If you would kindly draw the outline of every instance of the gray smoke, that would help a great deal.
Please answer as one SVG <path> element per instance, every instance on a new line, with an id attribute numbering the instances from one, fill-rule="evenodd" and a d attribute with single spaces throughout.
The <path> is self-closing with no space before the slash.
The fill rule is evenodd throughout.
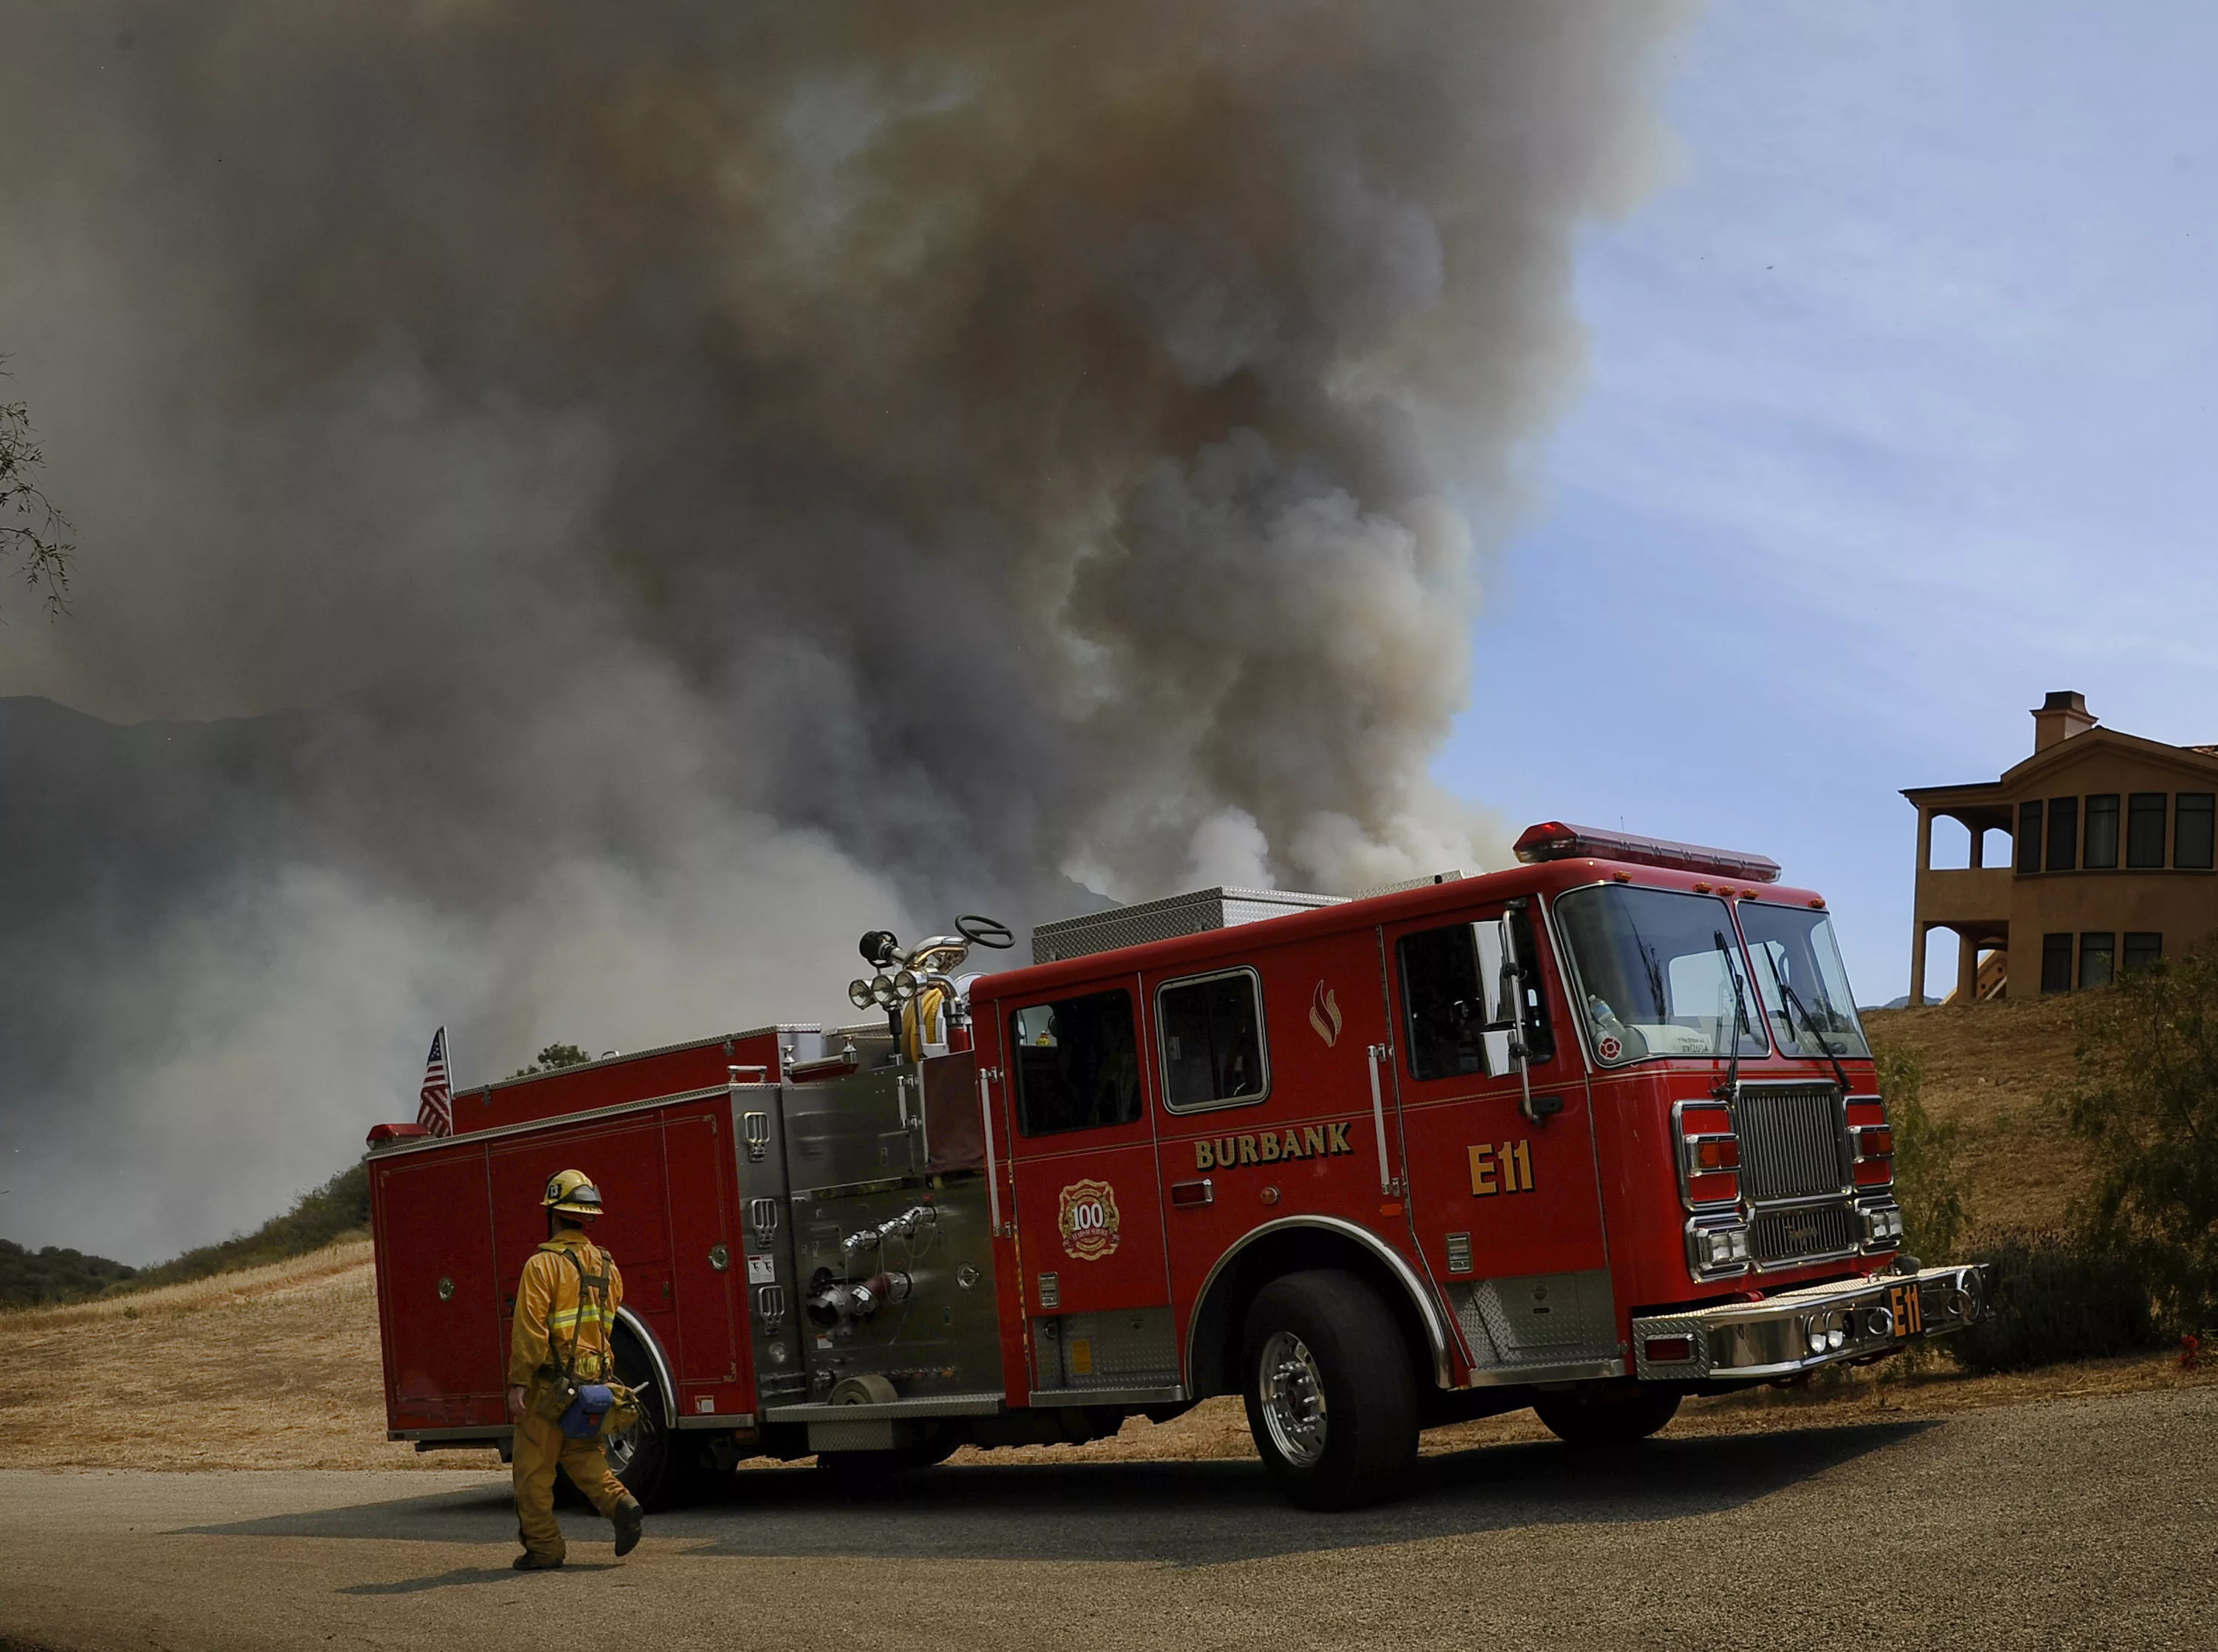
<path id="1" fill-rule="evenodd" d="M 1428 783 L 1426 764 L 1459 705 L 1485 554 L 1518 502 L 1518 462 L 1577 378 L 1568 264 L 1579 222 L 1636 199 L 1662 152 L 1642 98 L 1671 4 L 1129 3 L 579 5 L 421 0 L 366 6 L 0 3 L 0 331 L 83 546 L 76 618 L 0 632 L 0 692 L 45 696 L 114 721 L 295 715 L 266 739 L 210 865 L 121 901 L 113 858 L 61 877 L 42 927 L 15 932 L 4 1123 L 21 1156 L 0 1226 L 137 1255 L 248 1222 L 343 1159 L 367 1121 L 404 1115 L 430 1027 L 454 1023 L 465 1078 L 496 1076 L 551 1037 L 634 1046 L 827 1010 L 861 927 L 938 925 L 957 909 L 1053 917 L 1080 882 L 1124 899 L 1213 881 L 1345 890 L 1493 856 L 1491 823 Z"/>

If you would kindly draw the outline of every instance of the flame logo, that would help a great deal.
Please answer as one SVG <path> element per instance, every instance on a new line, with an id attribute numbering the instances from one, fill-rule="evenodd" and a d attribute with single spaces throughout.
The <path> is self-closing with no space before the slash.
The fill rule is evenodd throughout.
<path id="1" fill-rule="evenodd" d="M 1329 1047 L 1335 1046 L 1343 1027 L 1343 1018 L 1334 994 L 1322 980 L 1317 984 L 1308 1017 L 1311 1027 Z"/>

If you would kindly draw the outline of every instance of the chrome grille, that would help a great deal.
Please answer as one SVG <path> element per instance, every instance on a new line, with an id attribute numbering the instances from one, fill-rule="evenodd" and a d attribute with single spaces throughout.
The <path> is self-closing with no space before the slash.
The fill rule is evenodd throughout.
<path id="1" fill-rule="evenodd" d="M 1843 1192 L 1849 1177 L 1842 1105 L 1837 1091 L 1831 1086 L 1742 1086 L 1732 1105 L 1740 1144 L 1743 1195 L 1755 1205 Z"/>
<path id="2" fill-rule="evenodd" d="M 1750 1248 L 1758 1265 L 1775 1265 L 1800 1259 L 1842 1255 L 1855 1252 L 1860 1241 L 1860 1223 L 1854 1209 L 1842 1205 L 1758 1212 L 1750 1225 Z"/>

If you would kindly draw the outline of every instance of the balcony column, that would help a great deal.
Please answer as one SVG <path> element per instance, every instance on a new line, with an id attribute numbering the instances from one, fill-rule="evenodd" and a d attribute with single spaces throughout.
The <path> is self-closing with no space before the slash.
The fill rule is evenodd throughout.
<path id="1" fill-rule="evenodd" d="M 1918 811 L 1918 840 L 1916 861 L 1917 870 L 1921 873 L 1931 870 L 1930 860 L 1933 817 L 1931 811 L 1921 807 Z"/>
<path id="2" fill-rule="evenodd" d="M 1913 921 L 1913 948 L 1909 992 L 1909 1003 L 1911 1007 L 1921 1007 L 1924 1003 L 1926 940 L 1929 926 L 1922 921 Z"/>
<path id="3" fill-rule="evenodd" d="M 1956 996 L 1958 1003 L 1967 1005 L 1976 1002 L 1979 946 L 1974 935 L 1967 931 L 1959 931 L 1959 950 Z"/>

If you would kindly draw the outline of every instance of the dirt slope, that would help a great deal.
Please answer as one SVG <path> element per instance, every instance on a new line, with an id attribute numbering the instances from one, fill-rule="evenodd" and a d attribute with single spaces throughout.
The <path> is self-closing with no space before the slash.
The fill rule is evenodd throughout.
<path id="1" fill-rule="evenodd" d="M 301 1259 L 124 1297 L 0 1315 L 10 1347 L 10 1382 L 0 1390 L 0 1467 L 285 1468 L 399 1468 L 498 1463 L 492 1452 L 419 1457 L 410 1446 L 386 1442 L 370 1244 L 365 1241 L 334 1246 Z"/>
<path id="2" fill-rule="evenodd" d="M 1903 1047 L 1916 1052 L 1924 1070 L 1924 1101 L 1937 1117 L 1960 1125 L 1957 1157 L 1973 1236 L 2000 1228 L 2060 1226 L 2085 1186 L 2088 1155 L 2066 1129 L 2058 1095 L 2071 1085 L 2075 1073 L 2075 998 L 2059 998 L 1877 1012 L 1865 1018 L 1875 1048 Z"/>

